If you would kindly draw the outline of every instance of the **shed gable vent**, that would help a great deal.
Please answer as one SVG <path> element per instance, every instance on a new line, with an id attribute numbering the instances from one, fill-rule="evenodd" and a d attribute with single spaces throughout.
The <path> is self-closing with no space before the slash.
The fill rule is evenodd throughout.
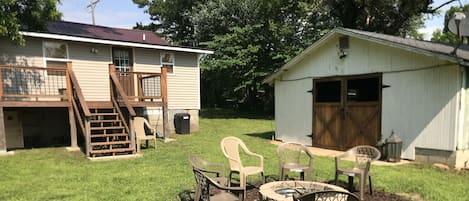
<path id="1" fill-rule="evenodd" d="M 349 38 L 347 36 L 343 36 L 339 38 L 339 49 L 348 49 L 349 47 Z"/>

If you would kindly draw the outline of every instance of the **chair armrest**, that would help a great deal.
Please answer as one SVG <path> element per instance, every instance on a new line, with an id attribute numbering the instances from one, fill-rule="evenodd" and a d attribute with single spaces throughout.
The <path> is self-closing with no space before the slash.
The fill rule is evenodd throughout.
<path id="1" fill-rule="evenodd" d="M 208 181 L 209 179 L 210 184 L 221 190 L 226 190 L 230 191 L 243 192 L 245 191 L 245 188 L 243 187 L 233 187 L 229 186 L 231 187 L 221 185 L 217 182 L 211 178 L 207 177 Z"/>
<path id="2" fill-rule="evenodd" d="M 264 166 L 264 157 L 262 155 L 251 152 L 248 153 L 247 151 L 246 154 L 247 154 L 254 157 L 258 158 L 261 168 L 262 167 Z"/>
<path id="3" fill-rule="evenodd" d="M 253 156 L 259 158 L 260 165 L 263 169 L 264 163 L 264 157 L 262 155 L 251 152 L 246 146 L 242 145 L 241 146 L 244 152 L 248 155 Z"/>
<path id="4" fill-rule="evenodd" d="M 207 172 L 214 173 L 218 176 L 216 177 L 224 177 L 225 166 L 222 164 L 211 163 L 204 161 L 205 163 L 203 164 L 209 167 L 213 167 L 218 170 L 207 170 Z"/>

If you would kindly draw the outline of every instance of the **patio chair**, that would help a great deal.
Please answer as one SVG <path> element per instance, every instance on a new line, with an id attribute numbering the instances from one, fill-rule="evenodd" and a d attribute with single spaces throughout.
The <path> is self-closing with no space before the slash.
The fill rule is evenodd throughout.
<path id="1" fill-rule="evenodd" d="M 370 194 L 372 194 L 372 186 L 370 170 L 371 162 L 372 162 L 380 158 L 381 154 L 379 150 L 374 147 L 367 145 L 362 145 L 351 148 L 343 154 L 339 156 L 335 157 L 335 170 L 336 168 L 335 177 L 335 184 L 337 184 L 339 174 L 343 174 L 348 176 L 348 181 L 349 191 L 353 192 L 353 178 L 355 177 L 359 178 L 359 183 L 360 199 L 363 199 L 364 190 L 365 188 L 366 178 L 368 177 L 369 182 Z M 353 168 L 344 168 L 339 162 L 345 158 L 351 158 L 355 160 L 355 164 Z"/>
<path id="2" fill-rule="evenodd" d="M 359 201 L 359 198 L 355 195 L 351 193 L 343 191 L 319 191 L 307 194 L 306 194 L 296 198 L 293 199 L 296 201 Z"/>
<path id="3" fill-rule="evenodd" d="M 225 137 L 221 142 L 221 148 L 224 155 L 229 161 L 230 167 L 230 171 L 228 179 L 229 179 L 229 185 L 231 182 L 232 174 L 235 173 L 239 174 L 240 182 L 240 186 L 246 188 L 246 184 L 247 176 L 261 173 L 262 184 L 265 182 L 264 173 L 264 158 L 260 155 L 252 152 L 248 150 L 248 149 L 242 140 L 236 137 Z M 248 156 L 252 157 L 257 158 L 258 162 L 258 166 L 244 166 L 240 158 L 240 152 L 239 148 L 241 148 L 244 153 Z"/>
<path id="4" fill-rule="evenodd" d="M 193 170 L 195 177 L 198 189 L 200 189 L 200 196 L 196 195 L 195 201 L 201 200 L 202 201 L 244 201 L 245 188 L 241 187 L 230 187 L 224 186 L 220 184 L 216 181 L 206 175 L 200 170 L 194 168 Z M 212 195 L 210 193 L 211 186 L 219 190 L 219 193 Z M 238 196 L 234 195 L 237 194 Z"/>
<path id="5" fill-rule="evenodd" d="M 306 172 L 306 180 L 310 180 L 312 179 L 311 174 L 312 167 L 313 163 L 313 155 L 308 148 L 301 144 L 291 142 L 287 142 L 282 144 L 277 147 L 277 155 L 279 164 L 279 168 L 280 180 L 284 180 L 285 176 L 285 172 L 288 171 L 299 172 L 302 180 L 305 180 L 304 176 Z M 302 164 L 302 158 L 305 158 L 306 156 L 309 162 L 306 164 L 303 162 Z"/>
<path id="6" fill-rule="evenodd" d="M 210 176 L 206 174 L 214 175 L 213 176 L 209 178 L 216 182 L 222 186 L 229 186 L 227 182 L 228 182 L 228 180 L 225 176 L 224 172 L 226 167 L 222 164 L 211 163 L 204 160 L 194 155 L 189 155 L 189 160 L 192 166 L 192 168 L 197 170 L 205 174 L 208 176 Z M 199 201 L 201 193 L 201 189 L 200 189 L 199 185 L 197 185 L 195 193 L 195 197 L 194 201 Z"/>
<path id="7" fill-rule="evenodd" d="M 151 126 L 145 118 L 141 117 L 135 117 L 133 121 L 134 131 L 135 131 L 137 148 L 137 152 L 140 152 L 141 145 L 141 141 L 144 140 L 146 141 L 146 146 L 148 149 L 148 141 L 152 140 L 153 142 L 154 140 L 154 147 L 156 150 L 156 129 L 152 128 Z M 149 128 L 151 131 L 151 135 L 146 135 L 145 128 L 145 126 Z"/>

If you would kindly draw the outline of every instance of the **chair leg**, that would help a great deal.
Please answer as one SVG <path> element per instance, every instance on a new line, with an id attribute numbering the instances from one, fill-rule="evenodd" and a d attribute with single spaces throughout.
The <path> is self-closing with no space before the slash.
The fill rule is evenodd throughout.
<path id="1" fill-rule="evenodd" d="M 137 153 L 141 153 L 140 152 L 141 146 L 140 148 L 141 144 L 140 146 L 140 140 L 137 140 L 136 147 L 137 145 Z"/>
<path id="2" fill-rule="evenodd" d="M 350 192 L 354 192 L 355 191 L 354 186 L 354 176 L 348 176 L 348 189 Z"/>
<path id="3" fill-rule="evenodd" d="M 364 198 L 364 190 L 366 181 L 366 177 L 364 175 L 360 175 L 360 176 L 359 180 L 360 179 L 359 183 L 360 187 L 359 185 L 360 191 L 360 199 L 363 200 Z"/>
<path id="4" fill-rule="evenodd" d="M 261 176 L 262 184 L 265 184 L 266 183 L 266 179 L 264 175 L 264 172 L 261 172 Z"/>
<path id="5" fill-rule="evenodd" d="M 301 172 L 300 173 L 300 180 L 304 181 L 305 179 L 305 172 L 303 171 Z"/>
<path id="6" fill-rule="evenodd" d="M 306 169 L 305 172 L 306 170 L 306 180 L 311 181 L 312 181 L 312 174 L 310 169 Z"/>
<path id="7" fill-rule="evenodd" d="M 336 171 L 335 176 L 334 184 L 337 185 L 338 181 L 338 174 Z"/>
<path id="8" fill-rule="evenodd" d="M 370 195 L 374 194 L 373 193 L 372 186 L 372 182 L 370 174 L 368 177 L 369 181 Z"/>
<path id="9" fill-rule="evenodd" d="M 230 171 L 228 179 L 228 183 L 227 186 L 230 187 L 231 185 L 231 181 L 233 172 L 231 171 Z"/>
<path id="10" fill-rule="evenodd" d="M 155 138 L 154 141 L 154 149 L 156 149 L 156 144 L 157 146 L 156 140 Z"/>
<path id="11" fill-rule="evenodd" d="M 284 181 L 285 177 L 284 179 L 285 176 L 284 173 L 284 169 L 282 168 L 280 168 L 280 181 Z"/>

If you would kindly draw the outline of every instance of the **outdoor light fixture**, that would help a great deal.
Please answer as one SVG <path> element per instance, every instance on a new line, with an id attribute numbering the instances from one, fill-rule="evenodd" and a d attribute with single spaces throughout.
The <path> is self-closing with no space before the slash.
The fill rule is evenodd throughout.
<path id="1" fill-rule="evenodd" d="M 98 53 L 98 49 L 96 48 L 90 48 L 90 53 L 97 54 Z"/>
<path id="2" fill-rule="evenodd" d="M 345 58 L 348 54 L 349 44 L 349 38 L 347 36 L 343 36 L 339 38 L 338 51 L 338 55 L 340 59 L 341 59 Z"/>
<path id="3" fill-rule="evenodd" d="M 455 12 L 454 14 L 454 18 L 456 25 L 458 38 L 461 39 L 460 29 L 460 25 L 461 21 L 465 19 L 466 17 L 467 16 L 463 13 L 461 12 Z"/>

